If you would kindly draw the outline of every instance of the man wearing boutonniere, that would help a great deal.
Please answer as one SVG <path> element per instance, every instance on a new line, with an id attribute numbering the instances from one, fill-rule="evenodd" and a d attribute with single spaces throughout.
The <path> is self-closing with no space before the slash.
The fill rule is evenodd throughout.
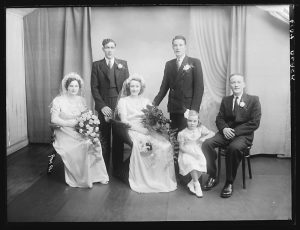
<path id="1" fill-rule="evenodd" d="M 173 38 L 172 43 L 172 47 L 176 58 L 168 61 L 165 65 L 164 74 L 160 88 L 160 89 L 156 97 L 154 98 L 153 105 L 159 105 L 169 90 L 168 102 L 167 106 L 171 121 L 171 128 L 173 129 L 177 128 L 178 132 L 186 128 L 187 124 L 186 118 L 190 109 L 199 112 L 204 89 L 202 68 L 200 60 L 195 58 L 189 57 L 186 54 L 186 40 L 184 36 L 178 35 Z"/>
<path id="2" fill-rule="evenodd" d="M 153 105 L 158 106 L 161 102 L 169 90 L 167 109 L 170 114 L 171 126 L 172 129 L 177 129 L 177 133 L 187 127 L 187 119 L 189 111 L 192 110 L 199 112 L 204 89 L 203 80 L 203 74 L 200 59 L 189 57 L 186 54 L 186 38 L 181 35 L 176 35 L 172 41 L 172 47 L 176 58 L 166 62 L 162 81 L 159 92 L 153 101 Z M 175 165 L 176 175 L 180 176 L 178 172 L 178 165 L 175 160 Z M 184 184 L 185 182 L 187 178 L 182 180 Z"/>
<path id="3" fill-rule="evenodd" d="M 103 40 L 102 45 L 102 49 L 104 53 L 105 57 L 101 60 L 93 62 L 91 76 L 91 89 L 92 95 L 95 101 L 95 109 L 98 113 L 98 115 L 100 122 L 101 141 L 103 152 L 103 156 L 106 166 L 108 172 L 109 170 L 110 162 L 111 140 L 111 124 L 109 120 L 113 115 L 115 109 L 118 96 L 119 93 L 122 88 L 123 83 L 129 76 L 127 61 L 115 58 L 114 55 L 116 46 L 116 42 L 109 38 Z M 118 144 L 112 144 L 113 148 Z M 113 162 L 114 164 L 114 157 Z"/>
<path id="4" fill-rule="evenodd" d="M 216 179 L 216 165 L 217 153 L 215 148 L 220 147 L 227 147 L 226 164 L 226 179 L 225 184 L 221 192 L 221 198 L 227 198 L 231 196 L 233 192 L 233 185 L 239 164 L 242 158 L 242 153 L 240 152 L 252 144 L 254 136 L 254 131 L 259 127 L 261 116 L 261 105 L 258 96 L 249 95 L 244 92 L 245 85 L 244 76 L 240 74 L 232 74 L 229 78 L 230 87 L 233 93 L 231 96 L 225 96 L 222 100 L 218 114 L 216 118 L 216 125 L 219 131 L 215 136 L 204 141 L 202 145 L 202 149 L 207 161 L 207 172 L 209 175 L 208 179 L 205 184 L 203 190 L 209 190 L 215 186 L 217 182 Z"/>

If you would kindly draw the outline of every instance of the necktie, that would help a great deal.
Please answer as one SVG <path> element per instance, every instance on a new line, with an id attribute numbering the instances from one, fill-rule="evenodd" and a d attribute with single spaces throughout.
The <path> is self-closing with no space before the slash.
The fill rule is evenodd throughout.
<path id="1" fill-rule="evenodd" d="M 112 60 L 109 60 L 108 63 L 109 68 L 111 69 L 112 65 Z"/>
<path id="2" fill-rule="evenodd" d="M 176 60 L 177 70 L 179 70 L 180 66 L 180 59 L 178 59 Z"/>
<path id="3" fill-rule="evenodd" d="M 236 115 L 238 107 L 238 102 L 237 104 L 238 97 L 235 97 L 233 110 L 233 114 Z"/>

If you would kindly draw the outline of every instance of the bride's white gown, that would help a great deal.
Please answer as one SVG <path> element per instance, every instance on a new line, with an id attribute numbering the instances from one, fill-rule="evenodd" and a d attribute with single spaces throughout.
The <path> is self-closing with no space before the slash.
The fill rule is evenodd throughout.
<path id="1" fill-rule="evenodd" d="M 129 135 L 133 142 L 132 152 L 130 157 L 129 174 L 129 183 L 132 190 L 143 193 L 162 192 L 168 192 L 176 190 L 177 186 L 174 167 L 173 154 L 173 149 L 171 143 L 163 136 L 157 133 L 151 132 L 151 133 L 145 128 L 141 122 L 141 117 L 143 114 L 142 109 L 146 107 L 147 104 L 151 104 L 149 100 L 140 96 L 137 98 L 125 97 L 120 99 L 117 106 L 117 110 L 122 121 L 130 124 Z M 152 151 L 148 152 L 143 151 L 143 147 L 147 141 L 152 144 Z"/>
<path id="2" fill-rule="evenodd" d="M 64 163 L 66 183 L 72 187 L 92 187 L 95 182 L 107 183 L 109 179 L 104 161 L 99 159 L 98 155 L 102 156 L 102 149 L 97 153 L 91 142 L 83 138 L 74 128 L 68 127 L 62 127 L 54 130 L 55 139 L 53 146 L 58 154 L 60 155 Z M 76 104 L 72 104 L 68 101 L 66 96 L 58 96 L 53 101 L 51 110 L 52 116 L 58 116 L 62 119 L 66 120 L 78 117 L 86 108 L 84 99 L 79 96 Z"/>

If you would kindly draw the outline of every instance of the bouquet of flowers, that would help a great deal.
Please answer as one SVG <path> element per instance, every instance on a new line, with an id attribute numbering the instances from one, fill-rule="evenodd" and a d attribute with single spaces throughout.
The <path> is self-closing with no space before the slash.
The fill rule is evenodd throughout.
<path id="1" fill-rule="evenodd" d="M 178 142 L 176 138 L 176 135 L 177 129 L 171 129 L 170 126 L 171 120 L 166 118 L 163 113 L 162 110 L 159 109 L 155 106 L 151 105 L 147 105 L 146 109 L 141 110 L 144 114 L 142 120 L 142 122 L 145 128 L 146 128 L 150 131 L 155 131 L 163 135 L 166 139 L 170 141 L 173 147 L 174 153 L 174 158 L 176 159 L 178 155 L 179 147 Z"/>
<path id="2" fill-rule="evenodd" d="M 100 136 L 99 127 L 100 122 L 97 116 L 93 114 L 91 110 L 87 110 L 83 112 L 82 112 L 80 117 L 78 119 L 78 123 L 75 127 L 76 130 L 86 139 L 90 140 L 93 144 L 96 150 L 99 151 L 100 151 Z"/>

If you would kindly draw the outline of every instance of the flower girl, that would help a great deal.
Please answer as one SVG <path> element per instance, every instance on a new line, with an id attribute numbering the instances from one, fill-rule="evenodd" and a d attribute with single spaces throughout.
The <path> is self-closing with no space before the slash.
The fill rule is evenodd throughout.
<path id="1" fill-rule="evenodd" d="M 211 131 L 201 124 L 199 120 L 199 114 L 195 111 L 191 110 L 188 115 L 187 122 L 187 128 L 179 132 L 177 137 L 179 144 L 179 155 L 178 159 L 179 169 L 179 173 L 184 176 L 190 173 L 192 179 L 187 185 L 190 191 L 198 197 L 202 197 L 203 195 L 200 184 L 198 180 L 202 173 L 206 173 L 206 160 L 204 155 L 201 149 L 201 146 L 204 140 L 213 136 L 214 136 L 214 132 Z"/>

